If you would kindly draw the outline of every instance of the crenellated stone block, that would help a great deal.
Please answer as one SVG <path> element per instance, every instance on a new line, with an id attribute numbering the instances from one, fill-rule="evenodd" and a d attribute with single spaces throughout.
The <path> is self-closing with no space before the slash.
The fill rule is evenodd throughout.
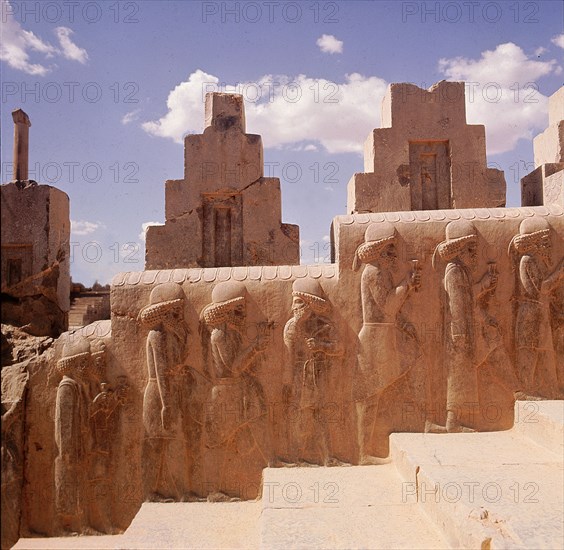
<path id="1" fill-rule="evenodd" d="M 467 125 L 465 110 L 465 83 L 441 81 L 426 90 L 409 83 L 391 84 L 382 102 L 382 127 L 370 133 L 365 143 L 364 156 L 364 173 L 354 174 L 348 185 L 347 213 L 425 210 L 451 208 L 498 207 L 505 205 L 505 178 L 501 171 L 487 167 L 485 133 L 484 125 Z"/>
<path id="2" fill-rule="evenodd" d="M 245 116 L 242 96 L 234 94 L 210 93 L 206 95 L 205 116 L 205 128 L 203 134 L 185 136 L 185 155 L 184 180 L 168 180 L 165 185 L 165 225 L 148 227 L 146 242 L 146 269 L 228 266 L 292 264 L 299 263 L 299 230 L 298 226 L 281 223 L 281 195 L 279 178 L 264 178 L 262 141 L 259 135 L 245 133 Z"/>

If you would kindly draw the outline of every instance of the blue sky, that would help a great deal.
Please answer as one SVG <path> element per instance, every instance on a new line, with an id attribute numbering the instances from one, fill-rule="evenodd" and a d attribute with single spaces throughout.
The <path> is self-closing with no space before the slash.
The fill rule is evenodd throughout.
<path id="1" fill-rule="evenodd" d="M 563 3 L 558 1 L 516 2 L 402 2 L 398 1 L 294 2 L 44 1 L 2 2 L 2 182 L 11 180 L 12 141 L 11 110 L 20 107 L 30 115 L 30 178 L 57 186 L 70 196 L 73 225 L 71 274 L 76 282 L 108 282 L 117 271 L 144 269 L 143 222 L 164 223 L 164 180 L 183 177 L 182 135 L 203 130 L 203 91 L 240 91 L 246 99 L 248 133 L 262 133 L 267 167 L 264 174 L 281 178 L 284 222 L 301 225 L 302 263 L 328 261 L 328 235 L 332 217 L 346 212 L 346 185 L 353 173 L 363 171 L 362 146 L 369 130 L 380 125 L 380 100 L 390 82 L 410 82 L 426 87 L 442 79 L 467 81 L 467 122 L 486 125 L 488 163 L 505 170 L 509 206 L 520 204 L 519 178 L 532 170 L 532 137 L 547 127 L 547 98 L 563 84 Z"/>

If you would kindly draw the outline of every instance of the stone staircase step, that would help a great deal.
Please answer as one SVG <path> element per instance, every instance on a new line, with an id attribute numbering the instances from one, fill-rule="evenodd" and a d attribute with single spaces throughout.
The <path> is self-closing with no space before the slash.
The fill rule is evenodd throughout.
<path id="1" fill-rule="evenodd" d="M 445 536 L 449 544 L 455 548 L 564 548 L 564 455 L 553 452 L 557 444 L 548 442 L 548 436 L 544 437 L 544 446 L 523 435 L 523 430 L 536 430 L 540 426 L 557 424 L 558 410 L 564 403 L 534 402 L 539 404 L 539 422 L 524 428 L 517 423 L 511 430 L 504 432 L 449 434 L 392 434 L 390 441 L 391 457 L 405 481 L 404 498 L 411 503 L 417 502 Z"/>
<path id="2" fill-rule="evenodd" d="M 75 330 L 84 326 L 90 321 L 84 319 L 84 316 L 87 314 L 89 306 L 98 310 L 103 307 L 103 304 L 106 297 L 98 295 L 87 295 L 85 296 L 78 296 L 72 301 L 69 313 L 69 330 Z"/>
<path id="3" fill-rule="evenodd" d="M 39 538 L 20 538 L 16 544 L 12 547 L 12 550 L 95 550 L 117 550 L 125 548 L 121 543 L 125 535 L 104 535 L 102 536 L 77 536 L 61 537 Z"/>
<path id="4" fill-rule="evenodd" d="M 144 503 L 126 532 L 122 535 L 43 538 L 21 538 L 12 549 L 17 550 L 64 549 L 113 549 L 118 550 L 133 549 L 137 550 L 148 549 L 258 549 L 260 545 L 259 534 L 257 527 L 261 510 L 260 501 L 247 502 L 211 503 L 204 502 L 186 503 Z"/>
<path id="5" fill-rule="evenodd" d="M 517 401 L 515 409 L 515 423 L 514 430 L 533 441 L 555 453 L 560 457 L 564 456 L 564 401 Z"/>
<path id="6" fill-rule="evenodd" d="M 564 402 L 517 402 L 515 427 L 504 432 L 449 434 L 391 434 L 390 441 L 391 463 L 375 466 L 288 468 L 266 468 L 263 473 L 262 499 L 253 502 L 144 504 L 125 533 L 116 536 L 20 539 L 14 548 L 20 550 L 62 548 L 84 549 L 207 548 L 291 549 L 416 548 L 479 548 L 484 549 L 527 548 L 560 549 L 564 546 L 564 454 L 562 450 L 562 424 Z"/>
<path id="7" fill-rule="evenodd" d="M 417 504 L 402 502 L 402 479 L 392 463 L 379 466 L 364 466 L 325 468 L 295 468 L 265 469 L 263 475 L 262 515 L 260 519 L 261 549 L 277 549 L 422 548 L 447 548 L 442 536 L 419 509 Z"/>
<path id="8" fill-rule="evenodd" d="M 244 502 L 212 503 L 203 502 L 162 504 L 145 502 L 125 533 L 120 548 L 153 549 L 157 548 L 176 549 L 197 548 L 201 549 L 230 548 L 259 548 L 259 542 L 257 526 L 261 510 L 260 501 Z"/>

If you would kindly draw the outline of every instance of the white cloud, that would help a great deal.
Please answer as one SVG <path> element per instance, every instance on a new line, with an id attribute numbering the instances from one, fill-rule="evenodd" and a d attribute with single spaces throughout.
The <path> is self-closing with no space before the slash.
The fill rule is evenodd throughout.
<path id="1" fill-rule="evenodd" d="M 563 33 L 552 38 L 551 42 L 557 46 L 564 49 L 564 33 Z"/>
<path id="2" fill-rule="evenodd" d="M 520 47 L 510 42 L 496 46 L 495 50 L 487 50 L 481 54 L 481 58 L 477 60 L 461 57 L 439 60 L 439 69 L 451 80 L 459 80 L 476 81 L 483 84 L 490 82 L 498 83 L 507 89 L 516 82 L 523 84 L 527 82 L 533 81 L 554 71 L 557 66 L 556 60 L 544 61 L 539 61 L 535 59 L 529 59 Z"/>
<path id="3" fill-rule="evenodd" d="M 220 78 L 197 69 L 170 92 L 167 101 L 168 112 L 158 120 L 143 123 L 143 129 L 153 135 L 172 139 L 180 144 L 185 133 L 202 132 L 205 93 L 216 91 L 242 94 L 245 99 L 247 132 L 262 135 L 265 148 L 288 148 L 301 151 L 311 151 L 321 146 L 331 153 L 362 152 L 365 139 L 369 132 L 380 125 L 380 105 L 388 84 L 382 78 L 355 73 L 346 75 L 343 82 L 337 83 L 301 75 L 293 77 L 286 75 L 265 75 L 255 82 L 243 82 L 236 84 L 219 84 Z M 520 139 L 530 139 L 546 127 L 547 97 L 539 92 L 535 81 L 546 75 L 558 74 L 561 69 L 555 60 L 539 60 L 533 55 L 527 56 L 520 47 L 512 43 L 506 43 L 484 52 L 476 59 L 462 57 L 444 58 L 439 61 L 439 69 L 447 79 L 468 81 L 466 98 L 468 123 L 486 125 L 488 154 L 496 154 L 512 150 Z"/>
<path id="4" fill-rule="evenodd" d="M 37 53 L 43 55 L 46 59 L 50 59 L 60 54 L 66 58 L 84 63 L 88 58 L 87 51 L 75 45 L 70 38 L 72 30 L 65 27 L 59 27 L 55 30 L 62 50 L 43 40 L 32 32 L 23 29 L 20 24 L 13 16 L 14 10 L 8 0 L 2 0 L 2 20 L 0 24 L 0 34 L 2 38 L 0 45 L 0 60 L 5 61 L 11 68 L 33 75 L 44 76 L 52 70 L 53 66 L 49 66 L 43 63 L 30 61 L 30 55 Z"/>
<path id="5" fill-rule="evenodd" d="M 344 83 L 335 83 L 322 79 L 315 79 L 302 75 L 292 78 L 286 75 L 265 75 L 256 82 L 247 82 L 226 86 L 218 86 L 219 78 L 198 69 L 170 92 L 167 101 L 168 113 L 158 120 L 143 123 L 143 129 L 153 135 L 170 138 L 181 144 L 184 133 L 201 132 L 203 125 L 203 100 L 206 91 L 227 91 L 243 93 L 245 100 L 247 131 L 262 135 L 264 147 L 281 147 L 306 141 L 320 143 L 331 153 L 350 152 L 362 153 L 364 141 L 369 131 L 379 125 L 381 100 L 388 84 L 379 77 L 367 77 L 357 73 L 346 75 Z"/>
<path id="6" fill-rule="evenodd" d="M 203 110 L 205 91 L 210 87 L 217 86 L 219 79 L 199 69 L 189 76 L 188 80 L 177 85 L 169 94 L 167 101 L 168 113 L 157 121 L 146 122 L 142 124 L 143 129 L 152 135 L 171 138 L 180 143 L 184 134 L 188 132 L 200 132 L 203 127 Z"/>
<path id="7" fill-rule="evenodd" d="M 138 237 L 141 242 L 144 243 L 146 242 L 146 231 L 149 226 L 153 226 L 156 225 L 160 226 L 165 225 L 160 222 L 152 221 L 148 222 L 146 222 L 142 224 L 142 230 Z"/>
<path id="8" fill-rule="evenodd" d="M 91 222 L 83 220 L 71 220 L 71 233 L 76 236 L 83 236 L 91 234 L 98 230 L 98 229 L 105 228 L 105 225 L 100 222 Z"/>
<path id="9" fill-rule="evenodd" d="M 65 58 L 76 61 L 84 65 L 88 59 L 88 54 L 85 49 L 78 47 L 70 38 L 74 33 L 69 27 L 57 27 L 54 31 L 58 38 L 60 46 L 62 49 L 61 53 Z"/>
<path id="10" fill-rule="evenodd" d="M 534 55 L 538 57 L 548 52 L 548 49 L 544 47 L 541 46 L 541 47 L 536 48 L 534 52 Z"/>
<path id="11" fill-rule="evenodd" d="M 546 126 L 547 97 L 539 92 L 536 82 L 540 77 L 550 74 L 559 74 L 560 68 L 555 60 L 543 61 L 528 57 L 519 46 L 511 43 L 497 45 L 495 50 L 489 50 L 482 53 L 479 59 L 459 57 L 439 60 L 439 68 L 449 80 L 463 80 L 467 82 L 466 94 L 467 121 L 472 124 L 484 124 L 486 128 L 488 154 L 496 154 L 512 150 L 520 139 L 530 139 Z"/>
<path id="12" fill-rule="evenodd" d="M 338 40 L 334 35 L 323 34 L 316 42 L 317 45 L 323 53 L 335 54 L 343 52 L 343 41 Z"/>
<path id="13" fill-rule="evenodd" d="M 11 14 L 15 12 L 7 0 L 3 0 L 2 4 L 2 20 L 0 24 L 2 39 L 0 45 L 0 59 L 16 70 L 20 70 L 29 74 L 44 76 L 50 71 L 50 68 L 39 63 L 30 63 L 30 51 L 38 52 L 49 58 L 55 54 L 56 50 L 53 46 L 37 37 L 33 32 L 24 30 Z"/>
<path id="14" fill-rule="evenodd" d="M 139 114 L 141 111 L 141 109 L 138 109 L 127 113 L 122 117 L 121 122 L 124 126 L 138 119 L 139 118 Z"/>

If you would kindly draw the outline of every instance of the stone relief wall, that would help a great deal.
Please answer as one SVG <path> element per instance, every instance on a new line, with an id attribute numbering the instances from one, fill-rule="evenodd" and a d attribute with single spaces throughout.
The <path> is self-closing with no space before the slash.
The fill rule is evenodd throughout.
<path id="1" fill-rule="evenodd" d="M 340 216 L 334 219 L 337 263 L 324 265 L 217 268 L 122 273 L 113 280 L 111 333 L 108 322 L 100 322 L 61 339 L 48 369 L 33 371 L 28 424 L 24 533 L 109 532 L 126 528 L 144 500 L 169 501 L 254 499 L 259 493 L 262 470 L 265 466 L 375 464 L 386 461 L 391 431 L 447 432 L 508 429 L 513 423 L 513 400 L 523 396 L 563 398 L 564 373 L 555 356 L 562 353 L 562 288 L 564 284 L 564 211 L 555 206 L 512 209 L 451 210 Z"/>
<path id="2" fill-rule="evenodd" d="M 388 461 L 388 435 L 397 431 L 438 433 L 503 430 L 513 426 L 514 399 L 564 398 L 564 209 L 558 204 L 517 208 L 449 209 L 451 199 L 464 196 L 464 182 L 444 179 L 437 168 L 452 151 L 442 138 L 443 125 L 481 134 L 484 128 L 466 126 L 459 101 L 448 108 L 453 120 L 437 125 L 430 119 L 443 108 L 436 103 L 423 118 L 437 133 L 403 143 L 400 154 L 409 161 L 409 185 L 402 196 L 413 211 L 351 214 L 334 218 L 331 232 L 333 263 L 318 265 L 284 265 L 285 254 L 263 263 L 259 253 L 246 266 L 157 269 L 116 275 L 111 288 L 111 318 L 63 335 L 49 349 L 26 362 L 25 377 L 2 376 L 3 419 L 9 420 L 3 443 L 3 493 L 22 503 L 20 515 L 1 512 L 11 523 L 1 538 L 120 532 L 126 529 L 144 501 L 163 502 L 254 499 L 260 494 L 262 468 L 317 465 L 378 464 Z M 227 196 L 178 181 L 167 184 L 167 215 L 179 204 L 178 219 L 190 216 L 195 228 L 208 224 L 216 235 L 231 235 L 220 247 L 196 235 L 197 240 L 211 255 L 205 262 L 235 263 L 249 239 L 239 239 L 237 193 Z M 191 137 L 192 154 L 208 156 L 200 141 L 217 139 L 226 156 L 240 154 L 221 143 L 228 137 L 245 141 L 262 163 L 260 142 L 244 133 L 243 105 L 220 94 L 207 100 L 207 137 Z M 187 190 L 204 202 L 198 215 L 168 197 L 188 198 Z M 494 173 L 496 182 L 486 202 L 498 205 L 504 190 L 502 175 Z M 272 195 L 279 202 L 279 188 L 264 181 L 245 192 Z M 398 127 L 398 110 L 389 105 L 388 122 Z M 425 94 L 437 94 L 455 83 L 440 83 Z M 182 233 L 167 242 L 191 243 Z M 364 197 L 355 175 L 355 198 Z M 165 263 L 177 264 L 172 251 Z"/>

